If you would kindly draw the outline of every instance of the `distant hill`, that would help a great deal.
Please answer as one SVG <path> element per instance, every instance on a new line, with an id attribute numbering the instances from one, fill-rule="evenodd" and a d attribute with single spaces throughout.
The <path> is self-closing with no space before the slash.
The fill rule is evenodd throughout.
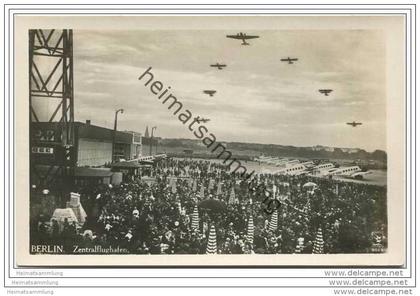
<path id="1" fill-rule="evenodd" d="M 373 161 L 380 163 L 386 166 L 387 160 L 387 155 L 385 151 L 379 150 L 372 152 L 368 152 L 362 149 L 344 148 L 338 148 L 322 146 L 304 147 L 287 146 L 272 144 L 245 143 L 237 142 L 224 142 L 225 146 L 237 159 L 251 159 L 263 155 L 278 157 L 291 157 L 298 158 L 321 159 L 333 159 Z M 186 153 L 198 156 L 203 157 L 215 157 L 208 148 L 204 146 L 200 140 L 190 139 L 161 139 L 159 142 L 160 150 L 177 155 L 178 154 Z"/>

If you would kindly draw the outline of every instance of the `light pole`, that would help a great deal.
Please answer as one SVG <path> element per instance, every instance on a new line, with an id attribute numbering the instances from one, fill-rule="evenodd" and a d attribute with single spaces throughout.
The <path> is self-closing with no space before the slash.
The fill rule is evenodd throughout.
<path id="1" fill-rule="evenodd" d="M 113 131 L 112 142 L 112 156 L 111 154 L 112 160 L 111 158 L 112 164 L 115 160 L 115 145 L 117 125 L 118 114 L 119 112 L 123 113 L 124 111 L 123 109 L 119 109 L 115 111 L 114 129 Z"/>
<path id="2" fill-rule="evenodd" d="M 151 133 L 150 146 L 150 150 L 149 154 L 150 156 L 152 155 L 152 151 L 153 141 L 154 130 L 158 128 L 155 126 L 153 128 L 152 126 Z"/>

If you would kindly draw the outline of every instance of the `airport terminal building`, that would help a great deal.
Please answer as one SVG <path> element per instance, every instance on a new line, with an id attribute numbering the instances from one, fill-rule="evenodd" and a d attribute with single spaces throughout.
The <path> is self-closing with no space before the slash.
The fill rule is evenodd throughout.
<path id="1" fill-rule="evenodd" d="M 112 159 L 112 148 L 113 136 L 114 130 L 94 125 L 92 125 L 89 120 L 84 123 L 80 122 L 74 122 L 74 144 L 73 151 L 75 158 L 76 167 L 96 167 L 111 163 Z M 55 162 L 59 162 L 60 153 L 57 149 L 56 143 L 60 141 L 59 127 L 57 122 L 37 122 L 33 124 L 33 133 L 32 137 L 36 144 L 32 149 L 31 153 L 33 158 L 38 159 L 37 163 L 43 163 L 52 166 Z M 141 134 L 136 132 L 130 132 L 116 131 L 115 136 L 115 149 L 114 154 L 116 159 L 123 159 L 127 160 L 135 158 L 141 155 L 142 147 L 141 138 Z"/>

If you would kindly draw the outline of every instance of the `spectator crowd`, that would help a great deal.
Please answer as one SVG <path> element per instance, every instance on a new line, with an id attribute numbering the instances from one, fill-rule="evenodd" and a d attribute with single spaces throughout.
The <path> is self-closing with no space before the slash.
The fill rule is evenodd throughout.
<path id="1" fill-rule="evenodd" d="M 264 174 L 255 175 L 251 180 L 246 180 L 237 173 L 233 173 L 223 164 L 201 160 L 174 159 L 168 158 L 155 163 L 151 178 L 133 177 L 131 181 L 117 185 L 103 184 L 78 188 L 87 217 L 83 225 L 67 220 L 61 228 L 55 220 L 39 218 L 36 222 L 37 227 L 31 239 L 34 244 L 63 244 L 66 252 L 71 253 L 74 246 L 85 247 L 97 246 L 127 249 L 129 254 L 209 254 L 209 241 L 212 240 L 215 252 L 221 254 L 269 254 L 314 253 L 315 249 L 323 253 L 357 253 L 378 252 L 373 247 L 380 244 L 385 251 L 387 244 L 387 220 L 386 187 L 374 185 L 307 176 Z M 278 200 L 278 208 L 267 211 L 267 197 Z M 315 248 L 316 243 L 322 243 L 322 248 Z"/>

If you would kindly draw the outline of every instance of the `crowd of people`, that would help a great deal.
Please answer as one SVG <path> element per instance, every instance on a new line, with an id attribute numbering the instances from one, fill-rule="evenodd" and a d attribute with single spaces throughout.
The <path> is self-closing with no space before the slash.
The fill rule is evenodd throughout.
<path id="1" fill-rule="evenodd" d="M 272 174 L 256 174 L 253 178 L 246 180 L 238 173 L 233 173 L 223 164 L 203 160 L 175 159 L 168 158 L 155 163 L 151 178 L 133 177 L 131 181 L 117 185 L 103 184 L 78 188 L 83 206 L 87 214 L 87 219 L 82 226 L 68 220 L 60 230 L 56 222 L 47 220 L 36 222 L 37 228 L 34 238 L 38 243 L 62 242 L 66 252 L 71 253 L 75 244 L 81 247 L 99 246 L 125 249 L 131 254 L 208 254 L 211 227 L 215 229 L 216 252 L 220 254 L 270 254 L 313 253 L 317 235 L 322 232 L 322 253 L 360 253 L 373 252 L 373 246 L 380 244 L 385 251 L 387 244 L 387 220 L 386 187 L 307 176 L 296 176 Z M 269 208 L 269 199 L 277 199 L 279 206 L 274 209 Z M 204 199 L 212 202 L 203 203 Z"/>

